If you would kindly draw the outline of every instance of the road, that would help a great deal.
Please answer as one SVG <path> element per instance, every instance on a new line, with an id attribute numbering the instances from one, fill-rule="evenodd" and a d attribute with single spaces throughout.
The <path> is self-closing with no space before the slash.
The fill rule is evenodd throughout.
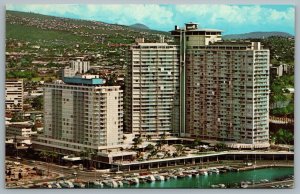
<path id="1" fill-rule="evenodd" d="M 34 163 L 31 162 L 31 160 L 23 159 L 21 161 L 11 157 L 6 157 L 7 160 L 13 161 L 17 161 L 23 164 L 45 170 L 50 172 L 55 173 L 60 175 L 60 177 L 69 178 L 78 178 L 84 180 L 95 180 L 95 176 L 97 179 L 100 178 L 101 173 L 97 172 L 89 172 L 75 169 L 69 168 L 71 167 L 62 166 L 54 164 L 43 162 L 37 161 Z M 78 173 L 77 174 L 75 177 L 74 173 Z"/>
<path id="2" fill-rule="evenodd" d="M 294 187 L 294 180 L 286 180 L 284 181 L 279 181 L 267 183 L 263 183 L 252 185 L 250 185 L 246 188 L 271 188 L 272 186 L 281 185 L 292 185 L 291 189 L 292 188 Z"/>

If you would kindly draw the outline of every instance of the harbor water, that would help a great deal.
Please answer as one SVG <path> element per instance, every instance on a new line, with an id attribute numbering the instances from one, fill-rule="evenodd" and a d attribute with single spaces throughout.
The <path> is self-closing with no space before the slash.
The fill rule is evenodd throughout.
<path id="1" fill-rule="evenodd" d="M 158 181 L 141 183 L 134 185 L 125 185 L 121 188 L 211 188 L 212 185 L 224 184 L 227 188 L 231 187 L 235 184 L 239 184 L 243 181 L 251 182 L 251 183 L 255 182 L 256 183 L 262 180 L 275 181 L 289 176 L 294 175 L 294 168 L 290 167 L 276 167 L 272 168 L 257 169 L 237 172 L 228 172 L 220 174 L 203 175 L 173 179 L 173 178 L 168 180 L 162 181 Z M 93 188 L 97 188 L 97 186 L 89 186 Z"/>

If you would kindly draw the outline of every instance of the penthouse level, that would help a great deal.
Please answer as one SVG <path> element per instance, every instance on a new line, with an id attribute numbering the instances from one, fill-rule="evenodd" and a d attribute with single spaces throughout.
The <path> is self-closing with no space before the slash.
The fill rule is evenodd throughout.
<path id="1" fill-rule="evenodd" d="M 100 79 L 99 76 L 91 75 L 81 75 L 83 76 L 66 77 L 63 78 L 64 83 L 68 84 L 81 85 L 101 85 L 105 83 L 106 81 L 104 79 Z"/>

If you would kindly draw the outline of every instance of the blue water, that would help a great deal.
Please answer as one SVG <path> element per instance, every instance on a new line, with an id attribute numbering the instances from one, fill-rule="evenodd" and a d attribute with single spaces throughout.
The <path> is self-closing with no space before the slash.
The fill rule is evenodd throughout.
<path id="1" fill-rule="evenodd" d="M 281 178 L 289 176 L 294 174 L 294 168 L 288 167 L 275 167 L 277 168 L 272 168 L 258 169 L 246 171 L 236 172 L 229 172 L 222 174 L 214 174 L 206 176 L 201 175 L 194 177 L 187 177 L 180 179 L 171 179 L 164 181 L 157 181 L 149 183 L 142 183 L 135 185 L 124 185 L 124 188 L 211 188 L 211 185 L 223 184 L 228 185 L 232 185 L 235 183 L 239 183 L 242 181 L 258 182 L 263 179 L 267 179 L 271 181 Z"/>

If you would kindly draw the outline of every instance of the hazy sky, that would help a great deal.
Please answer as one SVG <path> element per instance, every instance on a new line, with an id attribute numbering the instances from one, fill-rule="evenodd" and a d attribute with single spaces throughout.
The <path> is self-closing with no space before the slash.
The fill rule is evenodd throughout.
<path id="1" fill-rule="evenodd" d="M 256 31 L 278 31 L 287 32 L 293 35 L 295 34 L 295 11 L 294 6 L 290 5 L 238 5 L 216 4 L 166 4 L 162 5 L 158 4 L 71 4 L 9 4 L 5 9 L 39 13 L 49 15 L 73 18 L 93 20 L 116 24 L 130 25 L 136 23 L 142 23 L 153 29 L 165 31 L 173 30 L 175 24 L 181 26 L 188 22 L 196 22 L 203 28 L 214 28 L 224 30 L 224 34 L 229 34 L 242 33 Z"/>

